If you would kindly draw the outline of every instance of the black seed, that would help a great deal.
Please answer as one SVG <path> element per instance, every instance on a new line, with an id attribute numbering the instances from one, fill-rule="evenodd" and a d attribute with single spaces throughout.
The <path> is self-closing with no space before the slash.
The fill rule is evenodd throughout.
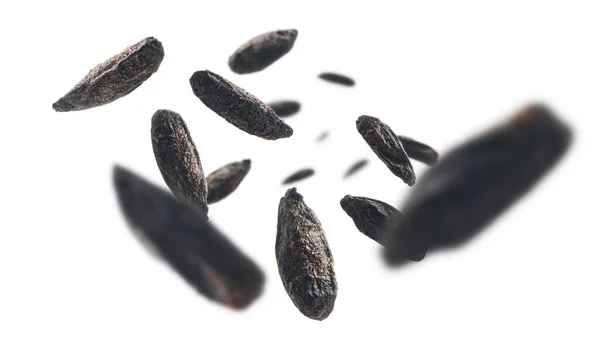
<path id="1" fill-rule="evenodd" d="M 438 158 L 438 153 L 434 149 L 427 145 L 414 140 L 408 137 L 398 135 L 398 139 L 399 138 L 409 158 L 415 159 L 428 165 L 433 165 L 437 162 Z"/>
<path id="2" fill-rule="evenodd" d="M 329 73 L 323 73 L 319 75 L 319 78 L 326 81 L 346 86 L 354 86 L 356 82 L 352 79 L 346 76 L 341 75 L 336 73 L 331 73 L 327 72 Z"/>
<path id="3" fill-rule="evenodd" d="M 208 190 L 207 202 L 210 204 L 217 202 L 225 198 L 235 191 L 250 170 L 251 166 L 251 160 L 247 159 L 242 161 L 228 164 L 209 174 L 207 178 Z"/>
<path id="4" fill-rule="evenodd" d="M 319 142 L 321 142 L 328 138 L 330 134 L 329 131 L 324 131 L 317 137 L 316 141 Z"/>
<path id="5" fill-rule="evenodd" d="M 124 50 L 120 53 L 93 68 L 82 80 L 65 95 L 52 105 L 53 109 L 59 112 L 64 112 L 82 110 L 99 106 L 110 103 L 130 93 L 138 87 L 155 72 L 157 71 L 164 57 L 164 51 L 161 43 L 154 38 L 148 37 Z"/>
<path id="6" fill-rule="evenodd" d="M 207 186 L 199 155 L 185 123 L 181 116 L 173 111 L 165 110 L 159 110 L 152 116 L 151 138 L 156 162 L 165 182 L 177 199 L 190 203 L 204 213 L 208 213 L 207 198 Z"/>
<path id="7" fill-rule="evenodd" d="M 338 289 L 334 270 L 334 261 L 321 224 L 314 212 L 304 203 L 302 195 L 298 194 L 295 188 L 290 188 L 280 200 L 278 215 L 277 234 L 275 249 L 279 272 L 285 289 L 292 301 L 299 311 L 309 318 L 317 320 L 325 320 L 333 310 Z"/>
<path id="8" fill-rule="evenodd" d="M 568 148 L 572 138 L 570 128 L 557 119 L 550 110 L 540 105 L 530 105 L 522 110 L 512 119 L 492 130 L 459 146 L 447 154 L 420 179 L 419 183 L 412 191 L 403 208 L 404 217 L 391 223 L 387 246 L 386 258 L 391 265 L 406 258 L 415 261 L 421 260 L 430 248 L 451 247 L 465 242 L 486 226 L 523 195 L 557 162 Z"/>
<path id="9" fill-rule="evenodd" d="M 363 115 L 357 119 L 356 123 L 358 131 L 374 152 L 394 174 L 403 180 L 406 184 L 410 186 L 414 185 L 416 179 L 413 168 L 401 142 L 391 128 L 380 120 L 374 117 Z"/>
<path id="10" fill-rule="evenodd" d="M 241 88 L 220 76 L 208 70 L 195 72 L 190 79 L 190 84 L 195 95 L 210 109 L 230 123 L 240 129 L 248 133 L 268 140 L 272 140 L 290 137 L 293 133 L 292 128 L 279 118 L 272 108 Z"/>
<path id="11" fill-rule="evenodd" d="M 364 168 L 368 163 L 368 159 L 360 159 L 350 166 L 346 172 L 345 173 L 343 178 L 347 178 L 353 175 Z"/>
<path id="12" fill-rule="evenodd" d="M 398 210 L 392 206 L 384 202 L 364 197 L 354 197 L 347 194 L 340 202 L 342 209 L 351 217 L 359 231 L 384 246 L 384 240 L 385 232 L 389 223 L 390 223 L 394 216 L 402 216 Z"/>
<path id="13" fill-rule="evenodd" d="M 283 180 L 282 184 L 285 185 L 290 184 L 307 178 L 312 176 L 315 173 L 313 169 L 309 168 L 304 168 L 295 172 Z"/>
<path id="14" fill-rule="evenodd" d="M 179 202 L 168 192 L 150 183 L 128 170 L 120 166 L 115 166 L 113 172 L 113 180 L 121 210 L 132 228 L 145 242 L 149 243 L 174 270 L 200 293 L 210 299 L 236 309 L 245 308 L 259 296 L 263 289 L 265 278 L 260 268 L 212 225 L 206 221 L 206 217 L 188 204 Z"/>
<path id="15" fill-rule="evenodd" d="M 288 100 L 282 101 L 276 101 L 269 104 L 269 105 L 275 112 L 278 116 L 283 118 L 291 116 L 299 112 L 301 106 L 299 102 Z"/>
<path id="16" fill-rule="evenodd" d="M 285 55 L 291 50 L 298 35 L 298 31 L 293 29 L 288 30 L 282 30 L 265 33 L 253 38 L 238 48 L 229 58 L 229 66 L 234 73 L 243 74 L 257 72 L 264 69 Z"/>

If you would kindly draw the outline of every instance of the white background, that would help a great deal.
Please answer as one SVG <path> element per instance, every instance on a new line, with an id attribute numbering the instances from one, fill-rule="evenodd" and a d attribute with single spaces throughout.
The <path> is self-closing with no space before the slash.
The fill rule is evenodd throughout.
<path id="1" fill-rule="evenodd" d="M 145 2 L 103 1 L 48 1 L 1 5 L 2 60 L 0 86 L 2 90 L 0 257 L 0 350 L 222 350 L 271 349 L 298 350 L 371 349 L 426 350 L 598 350 L 599 301 L 598 270 L 600 266 L 598 218 L 598 119 L 600 115 L 600 23 L 597 2 L 501 1 L 495 5 L 481 1 L 327 2 L 241 1 Z M 409 189 L 377 160 L 355 129 L 355 119 L 364 113 L 382 118 L 397 132 L 430 144 L 441 152 L 501 120 L 529 101 L 544 101 L 575 129 L 575 143 L 562 162 L 527 196 L 467 246 L 451 251 L 433 253 L 420 263 L 390 271 L 382 261 L 380 246 L 359 233 L 338 204 L 343 195 L 370 196 L 399 206 Z M 252 158 L 252 171 L 233 195 L 210 208 L 211 219 L 264 269 L 268 278 L 263 296 L 241 314 L 206 300 L 145 250 L 130 233 L 118 209 L 110 180 L 112 164 L 120 163 L 162 185 L 162 179 L 154 161 L 150 138 L 150 119 L 155 110 L 167 108 L 180 113 L 187 122 L 207 173 L 229 162 Z M 309 320 L 296 310 L 280 283 L 274 253 L 277 205 L 286 188 L 279 184 L 285 176 L 303 166 L 314 166 L 317 174 L 297 187 L 321 219 L 335 259 L 339 292 L 334 312 L 323 322 Z M 265 101 L 282 98 L 299 99 L 302 113 L 288 119 L 295 132 L 292 138 L 269 142 L 243 133 L 210 111 L 193 94 L 187 81 L 195 70 L 209 69 L 228 78 Z M 158 72 L 130 95 L 111 104 L 82 112 L 56 113 L 50 106 L 97 64 L 149 35 L 161 40 L 167 54 Z M 293 27 L 300 31 L 293 51 L 263 72 L 242 76 L 230 72 L 226 60 L 239 45 L 259 33 Z M 344 72 L 358 81 L 354 89 L 331 85 L 315 78 L 322 71 Z M 370 158 L 369 167 L 347 182 L 340 179 L 346 168 L 361 156 Z M 323 129 L 331 129 L 331 137 L 321 145 L 313 141 Z M 417 179 L 427 167 L 414 161 Z"/>

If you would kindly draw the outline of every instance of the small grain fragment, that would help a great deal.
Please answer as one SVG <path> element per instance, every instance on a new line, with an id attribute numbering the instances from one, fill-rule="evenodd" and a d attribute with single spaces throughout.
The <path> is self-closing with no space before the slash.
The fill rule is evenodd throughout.
<path id="1" fill-rule="evenodd" d="M 282 185 L 286 185 L 303 180 L 310 177 L 314 175 L 315 171 L 311 168 L 304 168 L 295 172 L 283 180 Z"/>
<path id="2" fill-rule="evenodd" d="M 159 110 L 152 116 L 151 129 L 151 139 L 156 162 L 165 182 L 177 199 L 190 203 L 204 213 L 208 213 L 207 198 L 207 185 L 198 152 L 188 130 L 185 122 L 181 116 L 175 112 L 168 110 Z"/>
<path id="3" fill-rule="evenodd" d="M 228 63 L 232 71 L 239 74 L 244 74 L 257 72 L 263 70 L 288 53 L 292 48 L 298 35 L 298 31 L 294 29 L 288 29 L 269 32 L 256 36 L 238 48 L 230 57 Z"/>
<path id="4" fill-rule="evenodd" d="M 350 166 L 346 172 L 344 174 L 343 178 L 345 179 L 350 177 L 358 172 L 364 168 L 365 168 L 368 163 L 368 159 L 360 159 Z"/>
<path id="5" fill-rule="evenodd" d="M 414 139 L 404 136 L 398 136 L 409 158 L 422 162 L 428 165 L 433 165 L 437 162 L 438 158 L 438 153 L 434 149 L 427 145 L 414 140 Z"/>
<path id="6" fill-rule="evenodd" d="M 206 217 L 188 204 L 177 201 L 169 192 L 160 188 L 121 166 L 115 166 L 113 170 L 113 181 L 120 208 L 127 221 L 137 235 L 151 246 L 178 274 L 201 294 L 210 299 L 234 309 L 242 309 L 247 307 L 261 295 L 265 280 L 262 270 L 248 257 L 244 254 L 214 226 L 206 221 Z"/>
<path id="7" fill-rule="evenodd" d="M 456 246 L 468 241 L 532 188 L 556 163 L 570 146 L 572 136 L 570 128 L 562 122 L 545 106 L 535 104 L 527 106 L 506 122 L 448 152 L 439 162 L 425 173 L 404 203 L 403 210 L 404 216 L 391 223 L 387 237 L 385 257 L 388 262 L 393 265 L 406 259 L 421 261 L 429 249 Z"/>
<path id="8" fill-rule="evenodd" d="M 297 193 L 296 188 L 290 188 L 281 199 L 278 212 L 277 235 L 275 249 L 277 263 L 281 279 L 285 289 L 297 309 L 307 317 L 316 320 L 324 320 L 333 311 L 338 289 L 334 269 L 334 261 L 321 224 L 314 212 L 305 203 L 301 194 Z"/>
<path id="9" fill-rule="evenodd" d="M 364 115 L 358 118 L 356 122 L 357 129 L 367 143 L 378 157 L 390 170 L 394 174 L 403 180 L 407 185 L 411 186 L 415 184 L 416 178 L 413 168 L 400 140 L 390 127 L 377 118 Z"/>
<path id="10" fill-rule="evenodd" d="M 248 133 L 268 140 L 272 140 L 290 137 L 293 133 L 292 128 L 283 121 L 275 112 L 272 108 L 241 88 L 222 77 L 207 70 L 195 72 L 190 79 L 190 83 L 194 93 L 206 106 L 231 124 Z"/>
<path id="11" fill-rule="evenodd" d="M 276 101 L 269 104 L 269 105 L 275 112 L 279 117 L 284 118 L 289 117 L 299 112 L 301 106 L 299 102 L 290 100 L 284 100 L 280 101 Z"/>
<path id="12" fill-rule="evenodd" d="M 63 112 L 83 110 L 107 104 L 127 95 L 138 87 L 153 74 L 157 71 L 164 57 L 164 50 L 161 42 L 149 36 L 93 68 L 90 72 L 65 95 L 52 105 L 53 109 L 58 112 Z"/>
<path id="13" fill-rule="evenodd" d="M 340 74 L 328 72 L 319 75 L 319 78 L 328 82 L 350 87 L 355 85 L 355 81 L 351 78 Z"/>
<path id="14" fill-rule="evenodd" d="M 322 142 L 329 137 L 330 134 L 329 131 L 324 131 L 317 137 L 316 141 L 320 143 L 321 142 Z"/>
<path id="15" fill-rule="evenodd" d="M 359 231 L 380 244 L 384 245 L 385 232 L 388 225 L 395 216 L 402 216 L 402 214 L 394 207 L 384 202 L 366 197 L 357 197 L 346 195 L 340 202 L 342 209 L 351 217 Z"/>
<path id="16" fill-rule="evenodd" d="M 247 159 L 242 161 L 228 164 L 220 168 L 208 175 L 207 179 L 208 191 L 207 202 L 210 204 L 220 201 L 228 196 L 236 190 L 239 185 L 248 173 L 251 167 L 251 159 Z"/>

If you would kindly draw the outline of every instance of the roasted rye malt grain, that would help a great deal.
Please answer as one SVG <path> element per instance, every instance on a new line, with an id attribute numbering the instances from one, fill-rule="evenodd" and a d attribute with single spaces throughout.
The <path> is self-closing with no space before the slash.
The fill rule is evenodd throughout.
<path id="1" fill-rule="evenodd" d="M 418 185 L 411 191 L 402 208 L 403 217 L 393 221 L 388 231 L 385 256 L 388 263 L 394 264 L 405 259 L 416 261 L 422 260 L 429 249 L 456 246 L 470 239 L 534 186 L 539 179 L 557 162 L 569 147 L 572 137 L 570 128 L 562 122 L 545 106 L 534 104 L 521 109 L 513 118 L 491 130 L 459 146 L 447 154 L 421 178 Z"/>
<path id="2" fill-rule="evenodd" d="M 280 101 L 276 101 L 269 104 L 269 105 L 275 112 L 278 116 L 283 118 L 291 116 L 299 112 L 301 106 L 299 102 L 290 100 L 284 100 Z"/>
<path id="3" fill-rule="evenodd" d="M 304 168 L 295 172 L 283 180 L 282 184 L 285 185 L 290 184 L 307 178 L 312 176 L 316 172 L 311 168 Z"/>
<path id="4" fill-rule="evenodd" d="M 321 142 L 325 140 L 329 137 L 330 134 L 329 131 L 323 131 L 316 139 L 317 142 Z"/>
<path id="5" fill-rule="evenodd" d="M 292 128 L 288 125 L 274 112 L 272 108 L 241 88 L 220 76 L 207 70 L 195 72 L 190 79 L 190 84 L 195 95 L 210 109 L 230 123 L 240 129 L 248 133 L 268 140 L 272 140 L 290 137 L 293 133 Z"/>
<path id="6" fill-rule="evenodd" d="M 251 159 L 247 159 L 242 161 L 230 163 L 220 168 L 208 175 L 207 180 L 208 191 L 207 202 L 210 204 L 220 201 L 228 196 L 233 192 L 234 192 L 250 170 L 251 166 Z"/>
<path id="7" fill-rule="evenodd" d="M 404 136 L 398 136 L 409 158 L 411 158 L 424 163 L 428 165 L 433 165 L 437 162 L 438 158 L 438 153 L 434 149 L 427 145 L 414 140 L 414 139 Z"/>
<path id="8" fill-rule="evenodd" d="M 206 221 L 206 217 L 188 204 L 179 202 L 169 193 L 128 170 L 120 166 L 115 166 L 113 172 L 113 180 L 121 210 L 132 228 L 141 239 L 150 244 L 175 271 L 200 293 L 210 299 L 235 309 L 243 309 L 253 302 L 262 292 L 265 280 L 262 270 L 249 258 L 245 255 L 210 223 Z"/>
<path id="9" fill-rule="evenodd" d="M 356 82 L 352 79 L 346 76 L 335 73 L 326 72 L 319 75 L 319 78 L 328 82 L 337 84 L 345 86 L 354 86 Z"/>
<path id="10" fill-rule="evenodd" d="M 359 231 L 382 245 L 386 244 L 384 239 L 387 227 L 395 216 L 403 216 L 396 208 L 384 202 L 366 197 L 357 197 L 346 195 L 340 202 L 342 209 L 351 217 Z"/>
<path id="11" fill-rule="evenodd" d="M 353 175 L 364 168 L 368 164 L 368 160 L 366 159 L 360 159 L 350 166 L 348 169 L 344 174 L 343 178 L 347 178 Z"/>
<path id="12" fill-rule="evenodd" d="M 403 180 L 406 184 L 410 186 L 414 185 L 416 179 L 413 168 L 401 142 L 389 126 L 377 118 L 364 115 L 358 118 L 356 122 L 357 129 L 367 143 L 378 157 L 390 170 L 394 174 Z"/>
<path id="13" fill-rule="evenodd" d="M 188 202 L 204 213 L 208 213 L 207 198 L 207 185 L 198 152 L 188 130 L 185 122 L 179 114 L 168 110 L 159 110 L 152 116 L 151 129 L 151 139 L 156 162 L 165 182 L 177 199 Z"/>
<path id="14" fill-rule="evenodd" d="M 275 249 L 277 262 L 281 279 L 285 289 L 292 301 L 299 311 L 309 318 L 317 320 L 325 320 L 333 310 L 338 289 L 334 270 L 334 261 L 321 224 L 314 212 L 305 204 L 302 195 L 298 194 L 295 188 L 290 188 L 281 199 L 278 212 L 277 235 Z"/>
<path id="15" fill-rule="evenodd" d="M 65 95 L 52 105 L 54 110 L 60 112 L 77 111 L 95 107 L 110 103 L 130 93 L 138 87 L 155 72 L 157 71 L 164 57 L 164 51 L 161 43 L 154 38 L 149 37 L 127 48 L 122 52 L 110 58 L 93 69 Z"/>
<path id="16" fill-rule="evenodd" d="M 293 28 L 288 30 L 280 30 L 266 33 L 256 36 L 238 48 L 230 57 L 228 63 L 232 71 L 239 74 L 246 74 L 261 71 L 285 55 L 291 50 L 299 32 Z"/>

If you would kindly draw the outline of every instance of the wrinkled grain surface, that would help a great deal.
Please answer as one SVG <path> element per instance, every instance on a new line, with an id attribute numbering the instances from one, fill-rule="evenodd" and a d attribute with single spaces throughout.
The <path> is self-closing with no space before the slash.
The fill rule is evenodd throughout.
<path id="1" fill-rule="evenodd" d="M 356 197 L 347 195 L 340 202 L 342 209 L 351 217 L 359 231 L 384 246 L 384 239 L 386 230 L 388 225 L 395 216 L 402 216 L 398 210 L 392 206 L 384 202 L 366 197 Z"/>
<path id="2" fill-rule="evenodd" d="M 337 293 L 337 284 L 335 276 L 333 258 L 320 222 L 315 214 L 304 202 L 302 195 L 296 192 L 296 188 L 290 188 L 280 201 L 278 214 L 277 235 L 275 248 L 277 262 L 281 279 L 285 289 L 292 301 L 299 311 L 309 318 L 317 320 L 322 320 L 328 317 L 333 310 Z"/>
<path id="3" fill-rule="evenodd" d="M 340 74 L 330 72 L 326 72 L 319 75 L 319 78 L 325 81 L 336 84 L 346 86 L 353 86 L 355 85 L 355 81 L 351 78 Z"/>
<path id="4" fill-rule="evenodd" d="M 282 118 L 289 117 L 299 112 L 301 106 L 299 102 L 290 100 L 284 100 L 280 101 L 275 101 L 270 103 L 269 105 L 275 112 L 278 116 Z"/>
<path id="5" fill-rule="evenodd" d="M 164 51 L 161 43 L 154 38 L 148 37 L 137 43 L 125 49 L 125 50 L 93 68 L 86 76 L 52 106 L 55 111 L 64 112 L 82 110 L 107 104 L 127 95 L 137 88 L 155 72 L 157 71 L 164 57 Z"/>
<path id="6" fill-rule="evenodd" d="M 148 182 L 139 176 L 120 166 L 115 166 L 113 172 L 113 182 L 121 209 L 128 222 L 142 240 L 147 243 L 184 279 L 200 293 L 210 299 L 235 309 L 241 309 L 246 307 L 259 297 L 263 289 L 265 278 L 260 268 L 212 225 L 207 221 L 206 217 L 188 204 L 179 202 L 168 192 Z"/>
<path id="7" fill-rule="evenodd" d="M 240 129 L 248 133 L 268 140 L 272 140 L 290 137 L 293 133 L 292 128 L 288 125 L 274 112 L 272 108 L 238 86 L 218 75 L 209 71 L 196 71 L 190 79 L 190 84 L 195 95 L 210 109 L 230 123 Z"/>
<path id="8" fill-rule="evenodd" d="M 310 177 L 314 175 L 315 173 L 314 169 L 310 168 L 303 168 L 293 173 L 284 179 L 282 183 L 284 185 L 286 185 L 300 181 Z"/>
<path id="9" fill-rule="evenodd" d="M 403 180 L 406 184 L 410 186 L 414 185 L 416 178 L 413 168 L 400 140 L 390 127 L 377 118 L 364 115 L 357 119 L 356 123 L 357 129 L 367 143 L 378 157 L 390 170 L 394 174 Z"/>
<path id="10" fill-rule="evenodd" d="M 404 216 L 391 224 L 388 236 L 386 258 L 389 263 L 393 264 L 406 258 L 416 261 L 422 260 L 429 249 L 456 246 L 470 239 L 530 189 L 561 157 L 571 143 L 571 129 L 553 115 L 550 110 L 541 105 L 530 105 L 523 109 L 507 122 L 461 145 L 449 152 L 420 179 L 419 183 L 411 192 L 402 209 Z"/>
<path id="11" fill-rule="evenodd" d="M 156 162 L 166 184 L 173 193 L 179 200 L 188 202 L 204 213 L 208 213 L 207 198 L 207 185 L 198 152 L 182 117 L 178 114 L 169 110 L 159 110 L 152 116 L 151 131 L 151 138 Z"/>
<path id="12" fill-rule="evenodd" d="M 298 35 L 298 31 L 294 29 L 280 30 L 266 33 L 256 36 L 238 48 L 230 57 L 228 63 L 232 71 L 239 74 L 246 74 L 260 71 L 269 66 L 289 52 L 292 48 Z"/>
<path id="13" fill-rule="evenodd" d="M 409 158 L 422 162 L 428 165 L 433 165 L 437 162 L 438 158 L 438 154 L 432 147 L 405 136 L 398 136 Z"/>
<path id="14" fill-rule="evenodd" d="M 247 159 L 242 161 L 230 163 L 220 168 L 208 175 L 207 180 L 208 191 L 207 202 L 210 204 L 220 201 L 234 192 L 248 173 L 251 167 L 251 160 Z"/>

